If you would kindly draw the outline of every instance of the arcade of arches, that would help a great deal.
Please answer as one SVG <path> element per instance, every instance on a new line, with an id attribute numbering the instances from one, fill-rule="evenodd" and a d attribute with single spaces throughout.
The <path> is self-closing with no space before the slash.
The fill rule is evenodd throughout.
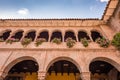
<path id="1" fill-rule="evenodd" d="M 43 78 L 39 79 L 39 77 L 37 76 L 39 76 L 38 72 L 39 68 L 39 64 L 35 61 L 31 60 L 24 60 L 17 63 L 12 66 L 8 72 L 4 80 L 120 80 L 120 73 L 112 64 L 107 62 L 103 60 L 95 60 L 91 62 L 90 61 L 89 68 L 89 73 L 91 74 L 89 74 L 86 76 L 84 76 L 80 69 L 79 69 L 78 65 L 77 65 L 74 63 L 68 60 L 61 60 L 63 59 L 56 61 L 50 65 L 50 66 L 45 74 Z M 88 77 L 87 76 L 89 75 L 91 77 Z M 83 77 L 86 77 L 86 78 Z"/>
<path id="2" fill-rule="evenodd" d="M 40 32 L 37 33 L 35 30 L 30 30 L 26 32 L 22 31 L 24 30 L 19 30 L 18 28 L 18 30 L 13 32 L 12 30 L 8 29 L 3 31 L 0 32 L 1 34 L 0 35 L 0 39 L 4 41 L 5 41 L 11 38 L 17 39 L 17 41 L 21 41 L 22 39 L 27 38 L 32 39 L 32 41 L 35 41 L 40 38 L 44 38 L 47 42 L 51 42 L 54 38 L 58 38 L 63 42 L 65 42 L 68 37 L 69 39 L 69 37 L 75 40 L 75 41 L 79 41 L 77 42 L 81 41 L 82 38 L 86 38 L 88 40 L 94 41 L 94 43 L 97 38 L 107 37 L 103 35 L 103 34 L 96 30 L 91 30 L 89 34 L 85 31 L 84 30 L 80 30 L 76 33 L 73 31 L 69 30 L 69 29 L 64 32 L 58 31 L 57 30 L 52 32 L 52 34 L 49 33 L 49 31 L 45 31 L 47 30 Z"/>

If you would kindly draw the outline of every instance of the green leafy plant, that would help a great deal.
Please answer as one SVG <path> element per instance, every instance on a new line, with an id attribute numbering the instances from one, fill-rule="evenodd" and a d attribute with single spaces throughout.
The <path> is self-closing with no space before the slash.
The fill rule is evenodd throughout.
<path id="1" fill-rule="evenodd" d="M 89 42 L 86 38 L 82 38 L 81 41 L 81 42 L 85 48 L 86 47 L 90 44 L 87 43 Z"/>
<path id="2" fill-rule="evenodd" d="M 96 41 L 100 46 L 106 48 L 110 45 L 110 41 L 109 40 L 104 38 L 104 37 L 100 38 L 97 38 Z"/>
<path id="3" fill-rule="evenodd" d="M 61 39 L 58 38 L 54 38 L 52 41 L 52 42 L 57 44 L 61 44 Z"/>
<path id="4" fill-rule="evenodd" d="M 74 46 L 76 42 L 76 41 L 69 37 L 69 38 L 66 39 L 66 45 L 70 48 Z"/>
<path id="5" fill-rule="evenodd" d="M 38 46 L 40 45 L 44 42 L 46 42 L 46 39 L 44 38 L 38 38 L 35 43 L 37 47 Z"/>
<path id="6" fill-rule="evenodd" d="M 116 33 L 113 38 L 112 41 L 112 45 L 115 46 L 119 51 L 120 49 L 120 33 Z"/>
<path id="7" fill-rule="evenodd" d="M 14 42 L 18 42 L 19 40 L 20 39 L 10 38 L 6 40 L 6 43 L 12 44 Z"/>
<path id="8" fill-rule="evenodd" d="M 30 38 L 24 38 L 21 42 L 22 45 L 25 46 L 26 46 L 32 42 L 32 39 Z"/>

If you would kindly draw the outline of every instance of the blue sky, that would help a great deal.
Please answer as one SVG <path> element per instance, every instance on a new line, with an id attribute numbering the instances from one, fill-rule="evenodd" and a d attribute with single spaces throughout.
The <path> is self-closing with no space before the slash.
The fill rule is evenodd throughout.
<path id="1" fill-rule="evenodd" d="M 0 18 L 4 19 L 7 18 L 101 18 L 103 14 L 103 12 L 105 8 L 108 1 L 109 0 L 0 0 Z"/>

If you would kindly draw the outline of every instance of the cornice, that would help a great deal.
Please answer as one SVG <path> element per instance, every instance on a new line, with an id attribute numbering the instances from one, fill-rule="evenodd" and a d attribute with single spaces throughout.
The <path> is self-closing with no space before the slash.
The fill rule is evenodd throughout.
<path id="1" fill-rule="evenodd" d="M 20 51 L 18 50 L 23 51 L 74 51 L 87 52 L 98 52 L 96 53 L 101 52 L 117 52 L 119 50 L 115 49 L 94 49 L 90 48 L 88 49 L 76 49 L 78 48 L 74 49 L 76 48 L 70 49 L 68 48 L 64 49 L 66 48 L 60 49 L 54 48 L 50 49 L 36 48 L 0 48 L 0 51 Z"/>
<path id="2" fill-rule="evenodd" d="M 11 20 L 7 19 L 9 20 L 5 19 L 7 20 L 0 20 L 0 27 L 15 27 L 13 26 L 18 27 L 29 27 L 33 26 L 31 27 L 36 26 L 40 26 L 38 27 L 42 26 L 46 26 L 45 27 L 49 26 L 52 27 L 50 26 L 54 27 L 55 25 L 55 27 L 62 26 L 67 26 L 65 27 L 70 26 L 96 26 L 101 24 L 105 24 L 104 23 L 102 20 L 94 19 L 90 20 L 92 19 L 29 19 L 31 20 L 27 19 L 23 19 L 25 20 L 20 19 L 16 19 L 12 20 L 14 19 Z"/>

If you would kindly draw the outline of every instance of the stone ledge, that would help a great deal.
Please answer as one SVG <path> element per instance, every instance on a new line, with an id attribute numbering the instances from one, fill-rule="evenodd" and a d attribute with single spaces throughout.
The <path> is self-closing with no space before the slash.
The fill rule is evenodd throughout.
<path id="1" fill-rule="evenodd" d="M 117 51 L 115 47 L 111 46 L 111 45 L 107 48 L 100 47 L 97 43 L 93 42 L 90 42 L 88 47 L 84 47 L 80 42 L 76 42 L 76 44 L 71 48 L 69 48 L 67 47 L 65 42 L 63 42 L 60 44 L 59 45 L 51 42 L 45 42 L 40 45 L 37 47 L 35 46 L 35 42 L 31 42 L 28 46 L 24 47 L 20 42 L 15 42 L 11 44 L 6 44 L 5 42 L 1 42 L 0 45 L 0 50 L 68 50 L 72 51 L 70 50 L 75 51 L 73 50 L 80 51 L 96 51 L 94 52 L 101 51 L 106 51 L 104 52 L 108 51 L 106 52 L 110 51 L 108 52 L 113 51 Z"/>

